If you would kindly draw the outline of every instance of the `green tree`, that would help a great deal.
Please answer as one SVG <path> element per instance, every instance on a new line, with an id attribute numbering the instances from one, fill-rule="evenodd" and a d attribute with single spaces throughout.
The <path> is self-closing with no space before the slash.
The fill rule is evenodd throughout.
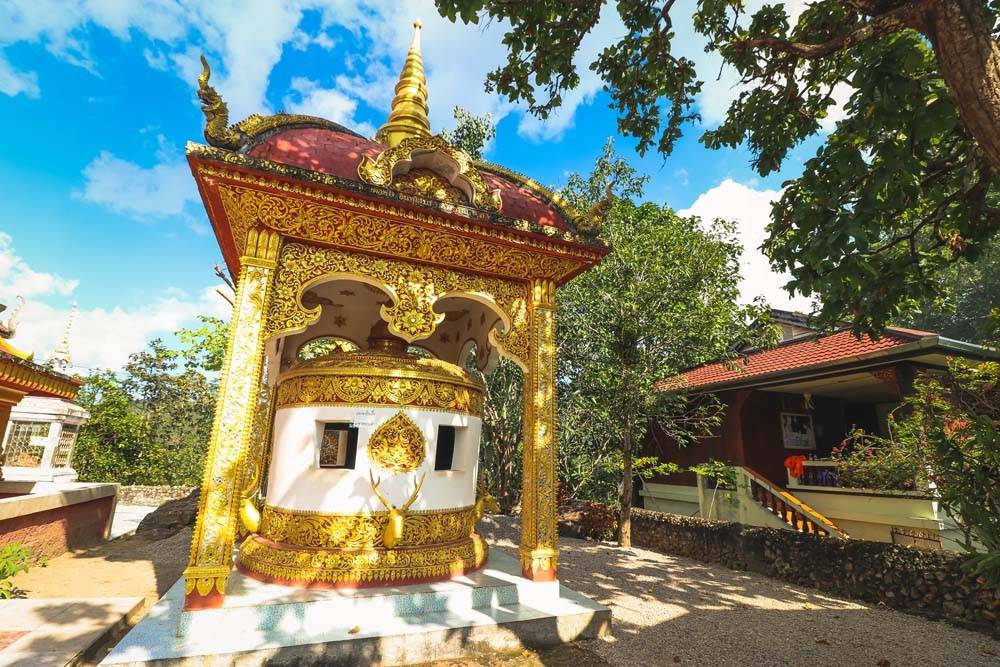
<path id="1" fill-rule="evenodd" d="M 937 290 L 936 276 L 954 261 L 975 260 L 1000 225 L 996 171 L 1000 165 L 1000 52 L 996 39 L 1000 5 L 969 0 L 815 0 L 793 16 L 784 3 L 758 5 L 751 11 L 743 2 L 705 0 L 696 4 L 692 21 L 708 52 L 714 52 L 742 78 L 738 94 L 721 126 L 704 130 L 700 140 L 710 148 L 748 146 L 754 166 L 763 176 L 779 169 L 791 148 L 822 131 L 821 123 L 835 103 L 834 91 L 838 86 L 851 92 L 844 116 L 799 178 L 789 182 L 774 209 L 765 248 L 776 268 L 790 271 L 789 289 L 821 297 L 820 325 L 852 320 L 856 331 L 876 331 Z M 693 62 L 675 53 L 675 0 L 623 0 L 617 3 L 546 0 L 519 3 L 500 0 L 435 0 L 441 15 L 477 24 L 483 16 L 510 25 L 504 39 L 509 59 L 487 76 L 486 89 L 527 104 L 533 113 L 545 118 L 580 81 L 574 60 L 583 39 L 606 13 L 615 11 L 625 27 L 622 36 L 609 42 L 588 67 L 601 77 L 619 119 L 619 131 L 637 138 L 640 153 L 652 148 L 668 155 L 687 124 L 699 117 L 693 108 L 704 77 L 718 72 L 697 72 Z"/>
<path id="2" fill-rule="evenodd" d="M 995 239 L 987 245 L 979 259 L 972 263 L 963 261 L 950 266 L 940 276 L 939 296 L 920 300 L 915 311 L 901 318 L 900 323 L 905 326 L 933 331 L 950 338 L 984 344 L 996 344 L 1000 339 L 998 328 L 1000 321 L 1000 239 Z"/>
<path id="3" fill-rule="evenodd" d="M 562 472 L 576 466 L 586 474 L 609 480 L 612 468 L 620 472 L 621 517 L 618 541 L 629 546 L 633 473 L 653 472 L 653 461 L 635 456 L 650 421 L 660 422 L 676 440 L 686 444 L 718 423 L 721 413 L 717 402 L 691 401 L 683 396 L 657 391 L 656 382 L 692 365 L 730 355 L 740 343 L 764 344 L 773 334 L 773 327 L 752 327 L 767 313 L 763 304 L 738 305 L 738 262 L 742 247 L 734 239 L 734 225 L 720 220 L 707 225 L 696 218 L 680 218 L 668 207 L 613 197 L 615 192 L 638 194 L 644 181 L 616 155 L 609 143 L 590 178 L 572 177 L 564 195 L 578 206 L 589 203 L 597 193 L 612 193 L 602 235 L 614 250 L 598 266 L 577 277 L 560 291 L 558 321 L 560 417 L 559 440 L 563 455 Z"/>
<path id="4" fill-rule="evenodd" d="M 510 513 L 519 502 L 522 477 L 521 458 L 523 435 L 523 373 L 516 363 L 507 359 L 501 359 L 496 367 L 485 379 L 486 392 L 485 396 L 480 456 L 481 473 L 489 493 L 495 497 L 503 513 Z"/>
<path id="5" fill-rule="evenodd" d="M 92 413 L 90 420 L 81 431 L 74 454 L 74 466 L 84 481 L 111 481 L 127 484 L 158 484 L 195 485 L 199 482 L 212 424 L 217 383 L 214 371 L 220 370 L 225 344 L 227 326 L 218 318 L 202 318 L 202 326 L 193 330 L 182 329 L 175 335 L 182 344 L 179 350 L 169 349 L 159 338 L 150 342 L 146 350 L 132 354 L 119 374 L 104 370 L 92 372 L 80 393 L 79 402 Z"/>
<path id="6" fill-rule="evenodd" d="M 464 108 L 456 106 L 453 111 L 457 127 L 453 130 L 446 130 L 441 133 L 444 139 L 449 143 L 470 155 L 473 159 L 480 160 L 483 156 L 483 151 L 486 144 L 496 136 L 496 129 L 490 113 L 480 116 L 475 116 Z"/>
<path id="7" fill-rule="evenodd" d="M 966 548 L 975 553 L 968 565 L 978 575 L 984 576 L 992 587 L 1000 588 L 1000 364 L 988 361 L 977 366 L 964 360 L 951 360 L 947 372 L 926 375 L 915 382 L 915 392 L 906 401 L 908 412 L 893 425 L 894 444 L 924 463 L 935 486 L 934 490 L 942 505 L 966 534 Z"/>

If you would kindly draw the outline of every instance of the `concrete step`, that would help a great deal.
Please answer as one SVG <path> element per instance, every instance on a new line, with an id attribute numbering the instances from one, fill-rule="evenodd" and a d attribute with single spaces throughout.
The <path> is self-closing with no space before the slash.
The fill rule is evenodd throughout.
<path id="1" fill-rule="evenodd" d="M 183 582 L 178 582 L 153 609 L 114 649 L 102 665 L 311 665 L 398 665 L 541 647 L 610 633 L 610 610 L 554 582 L 541 584 L 521 579 L 517 559 L 494 550 L 485 569 L 456 581 L 382 589 L 364 589 L 352 592 L 277 588 L 277 592 L 246 581 L 234 582 L 223 608 L 182 614 Z M 279 593 L 278 598 L 266 598 L 266 594 Z"/>

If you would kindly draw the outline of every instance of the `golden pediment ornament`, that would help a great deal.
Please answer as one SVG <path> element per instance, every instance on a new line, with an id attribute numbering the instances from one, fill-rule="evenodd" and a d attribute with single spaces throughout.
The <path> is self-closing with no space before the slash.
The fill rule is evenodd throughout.
<path id="1" fill-rule="evenodd" d="M 396 188 L 412 192 L 414 187 L 421 186 L 427 190 L 418 193 L 435 198 L 450 191 L 442 189 L 440 183 L 428 178 L 414 180 L 408 176 L 411 170 L 424 169 L 432 171 L 442 177 L 447 183 L 461 191 L 470 205 L 489 211 L 501 211 L 502 205 L 499 190 L 490 190 L 486 181 L 476 168 L 471 157 L 464 152 L 450 145 L 440 136 L 423 137 L 416 136 L 406 138 L 393 148 L 388 148 L 374 159 L 365 156 L 357 168 L 360 179 L 371 185 Z"/>
<path id="2" fill-rule="evenodd" d="M 394 472 L 408 472 L 416 470 L 425 459 L 426 443 L 422 431 L 404 412 L 400 412 L 377 428 L 372 435 L 368 444 L 368 454 L 371 464 L 378 468 Z"/>

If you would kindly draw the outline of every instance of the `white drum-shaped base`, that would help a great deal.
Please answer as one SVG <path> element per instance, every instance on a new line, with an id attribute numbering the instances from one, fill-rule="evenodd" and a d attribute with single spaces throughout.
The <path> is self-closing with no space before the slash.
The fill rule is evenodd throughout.
<path id="1" fill-rule="evenodd" d="M 414 511 L 468 507 L 475 503 L 481 419 L 472 415 L 410 407 L 299 405 L 281 408 L 275 411 L 273 430 L 273 445 L 267 489 L 266 503 L 272 507 L 332 514 L 349 514 L 387 511 L 372 491 L 369 472 L 380 482 L 379 492 L 398 508 L 409 499 L 416 483 L 426 473 L 422 486 L 410 509 Z M 394 472 L 373 467 L 368 454 L 369 440 L 376 429 L 402 411 L 422 431 L 427 446 L 423 462 L 413 472 Z M 358 428 L 355 468 L 320 468 L 320 446 L 325 423 L 342 423 Z M 455 426 L 454 453 L 450 470 L 435 470 L 439 426 Z"/>

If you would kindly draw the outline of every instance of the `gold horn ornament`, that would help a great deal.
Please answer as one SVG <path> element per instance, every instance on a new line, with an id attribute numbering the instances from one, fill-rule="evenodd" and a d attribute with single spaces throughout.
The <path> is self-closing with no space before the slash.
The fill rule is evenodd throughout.
<path id="1" fill-rule="evenodd" d="M 408 509 L 416 499 L 426 476 L 426 470 L 416 484 L 411 496 L 401 508 L 397 508 L 377 489 L 381 482 L 381 477 L 377 482 L 373 476 L 371 470 L 369 470 L 370 481 L 373 492 L 389 512 L 388 521 L 383 533 L 383 543 L 387 549 L 392 549 L 402 537 L 405 525 L 405 520 Z"/>

